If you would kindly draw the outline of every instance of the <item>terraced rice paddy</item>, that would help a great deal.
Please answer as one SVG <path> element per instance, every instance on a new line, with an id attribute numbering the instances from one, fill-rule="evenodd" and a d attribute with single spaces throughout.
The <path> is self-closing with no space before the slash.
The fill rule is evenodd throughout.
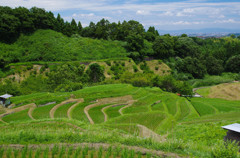
<path id="1" fill-rule="evenodd" d="M 119 142 L 127 145 L 141 142 L 143 146 L 151 146 L 152 142 L 144 142 L 150 140 L 154 136 L 153 141 L 159 140 L 164 142 L 175 138 L 182 139 L 179 135 L 185 131 L 182 127 L 194 129 L 194 123 L 206 129 L 215 122 L 220 122 L 224 124 L 240 119 L 240 100 L 233 101 L 215 98 L 186 98 L 177 96 L 176 94 L 164 92 L 157 88 L 140 88 L 125 84 L 115 84 L 111 85 L 104 85 L 86 88 L 81 90 L 70 93 L 42 93 L 38 95 L 21 96 L 13 98 L 13 103 L 23 103 L 14 109 L 7 109 L 6 114 L 0 113 L 0 123 L 1 129 L 0 134 L 5 136 L 0 138 L 0 144 L 7 140 L 11 143 L 45 143 L 52 142 L 56 143 L 67 142 L 75 143 L 84 142 Z M 209 153 L 208 149 L 195 146 L 189 145 L 193 153 L 197 150 L 201 150 L 208 151 L 207 156 Z M 222 140 L 222 134 L 220 128 L 214 125 L 214 126 L 221 134 L 217 135 L 211 135 L 212 138 Z M 188 134 L 198 137 L 194 132 L 187 131 Z M 57 102 L 49 105 L 42 105 L 49 102 Z M 205 144 L 204 139 L 198 143 Z M 144 138 L 144 141 L 136 139 Z M 181 132 L 175 135 L 174 132 Z M 187 139 L 186 134 L 183 139 Z M 38 107 L 34 104 L 41 105 Z M 101 131 L 100 133 L 95 131 Z"/>
<path id="2" fill-rule="evenodd" d="M 58 104 L 52 104 L 50 105 L 39 107 L 35 109 L 34 110 L 32 114 L 32 116 L 36 119 L 41 119 L 50 118 L 50 117 L 49 113 L 52 108 L 56 105 Z"/>

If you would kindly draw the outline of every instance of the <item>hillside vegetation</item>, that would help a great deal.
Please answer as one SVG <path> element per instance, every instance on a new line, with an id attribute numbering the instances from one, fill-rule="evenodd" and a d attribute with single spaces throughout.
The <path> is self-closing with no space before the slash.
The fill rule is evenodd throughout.
<path id="1" fill-rule="evenodd" d="M 23 35 L 19 37 L 17 41 L 13 44 L 9 45 L 9 44 L 0 43 L 0 47 L 1 55 L 8 61 L 22 62 L 31 61 L 72 61 L 91 60 L 95 60 L 113 58 L 123 58 L 127 56 L 126 50 L 121 46 L 124 46 L 124 43 L 119 41 L 110 41 L 87 38 L 82 37 L 78 36 L 68 37 L 60 33 L 50 30 L 39 30 L 30 35 Z"/>

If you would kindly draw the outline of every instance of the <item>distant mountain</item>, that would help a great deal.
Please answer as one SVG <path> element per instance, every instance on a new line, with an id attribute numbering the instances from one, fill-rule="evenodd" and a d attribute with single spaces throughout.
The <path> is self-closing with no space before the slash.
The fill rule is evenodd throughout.
<path id="1" fill-rule="evenodd" d="M 206 28 L 202 29 L 192 29 L 176 30 L 158 30 L 160 34 L 168 34 L 168 33 L 172 35 L 180 35 L 182 34 L 195 35 L 193 34 L 198 35 L 207 35 L 205 34 L 214 35 L 227 35 L 232 33 L 236 34 L 234 33 L 240 33 L 240 29 L 232 29 L 216 28 Z"/>

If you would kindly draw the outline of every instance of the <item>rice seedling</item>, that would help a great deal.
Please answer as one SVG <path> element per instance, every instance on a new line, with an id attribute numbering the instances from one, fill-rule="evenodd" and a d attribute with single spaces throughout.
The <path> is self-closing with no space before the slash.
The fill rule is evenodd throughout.
<path id="1" fill-rule="evenodd" d="M 21 158 L 26 158 L 27 156 L 28 146 L 25 146 L 21 152 Z"/>
<path id="2" fill-rule="evenodd" d="M 103 148 L 101 146 L 98 151 L 98 155 L 97 153 L 98 157 L 97 155 L 98 158 L 102 158 L 103 152 Z"/>
<path id="3" fill-rule="evenodd" d="M 43 153 L 43 158 L 48 158 L 49 156 L 49 149 L 50 148 L 46 147 Z M 61 158 L 60 156 L 59 158 Z"/>
<path id="4" fill-rule="evenodd" d="M 121 153 L 121 158 L 128 158 L 128 150 L 125 148 L 124 148 Z"/>
<path id="5" fill-rule="evenodd" d="M 32 151 L 33 150 L 29 149 L 28 156 L 30 158 L 32 158 Z"/>
<path id="6" fill-rule="evenodd" d="M 36 153 L 35 151 L 35 156 L 33 157 L 37 158 L 40 158 L 41 150 L 42 149 L 37 149 Z M 54 158 L 53 156 L 52 158 Z"/>
<path id="7" fill-rule="evenodd" d="M 52 158 L 56 157 L 55 156 L 55 154 L 56 156 L 59 151 L 59 149 L 58 145 L 54 145 L 54 146 L 51 153 L 52 153 Z"/>
<path id="8" fill-rule="evenodd" d="M 134 150 L 131 150 L 130 153 L 129 158 L 134 158 L 136 154 Z"/>
<path id="9" fill-rule="evenodd" d="M 60 158 L 64 157 L 66 149 L 65 150 L 65 146 L 62 146 L 60 151 L 59 154 L 59 158 Z"/>
<path id="10" fill-rule="evenodd" d="M 4 149 L 2 148 L 0 148 L 0 158 L 2 158 L 4 153 Z"/>
<path id="11" fill-rule="evenodd" d="M 19 153 L 19 150 L 15 149 L 14 150 L 13 152 L 14 158 L 17 158 Z"/>
<path id="12" fill-rule="evenodd" d="M 77 158 L 78 158 L 79 154 L 80 156 L 81 151 L 81 147 L 78 147 L 75 151 L 74 156 L 72 157 Z"/>
<path id="13" fill-rule="evenodd" d="M 68 148 L 68 150 L 67 157 L 70 158 L 72 156 L 73 152 L 73 147 L 72 146 Z"/>
<path id="14" fill-rule="evenodd" d="M 10 148 L 8 148 L 6 152 L 6 156 L 7 158 L 11 158 L 12 154 L 12 149 Z"/>

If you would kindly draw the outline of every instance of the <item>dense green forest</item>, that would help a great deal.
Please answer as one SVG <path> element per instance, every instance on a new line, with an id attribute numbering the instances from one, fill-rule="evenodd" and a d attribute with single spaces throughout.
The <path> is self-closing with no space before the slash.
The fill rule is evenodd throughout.
<path id="1" fill-rule="evenodd" d="M 104 74 L 104 67 L 97 64 L 90 65 L 88 68 L 78 63 L 57 64 L 50 70 L 40 74 L 34 73 L 23 82 L 17 83 L 13 80 L 3 80 L 1 87 L 1 92 L 8 92 L 16 95 L 29 93 L 37 90 L 42 91 L 70 91 L 78 89 L 85 85 L 120 82 L 127 83 L 131 83 L 137 86 L 158 86 L 164 90 L 189 94 L 191 90 L 190 85 L 186 81 L 205 78 L 210 75 L 221 75 L 226 76 L 226 72 L 230 72 L 227 75 L 233 80 L 239 80 L 240 64 L 240 37 L 230 36 L 232 37 L 202 39 L 195 37 L 189 37 L 185 34 L 180 36 L 160 35 L 154 27 L 150 27 L 146 30 L 139 22 L 132 20 L 115 23 L 111 23 L 107 20 L 103 19 L 96 23 L 91 22 L 88 27 L 82 27 L 81 22 L 76 22 L 73 18 L 70 23 L 63 20 L 59 14 L 55 18 L 53 12 L 48 12 L 43 9 L 34 7 L 30 9 L 19 7 L 14 9 L 0 6 L 0 77 L 4 78 L 15 73 L 10 65 L 14 63 L 25 62 L 30 62 L 30 71 L 32 62 L 43 62 L 76 61 L 108 59 L 132 58 L 136 64 L 140 64 L 143 73 L 138 72 L 137 67 L 133 67 L 135 73 L 129 73 L 124 70 L 124 64 L 116 62 L 112 65 L 113 62 L 107 62 L 111 65 L 111 69 L 115 76 L 112 80 L 106 80 Z M 155 59 L 167 63 L 171 69 L 171 75 L 165 77 L 159 76 L 150 71 L 145 62 L 146 58 Z M 46 70 L 50 64 L 43 64 Z M 36 85 L 35 89 L 29 85 Z M 12 89 L 10 91 L 5 89 Z"/>

